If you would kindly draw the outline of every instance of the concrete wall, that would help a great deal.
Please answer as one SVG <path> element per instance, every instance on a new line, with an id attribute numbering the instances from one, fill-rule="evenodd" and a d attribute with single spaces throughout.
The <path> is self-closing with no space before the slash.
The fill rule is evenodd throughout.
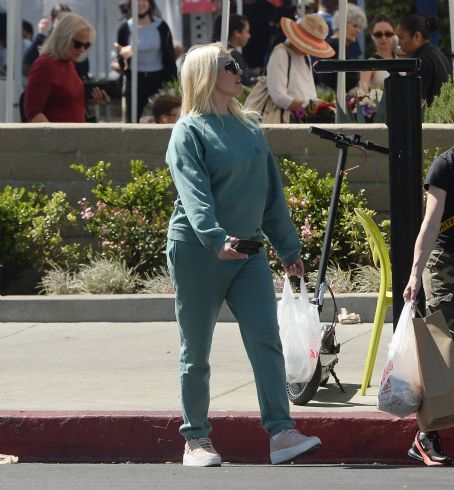
<path id="1" fill-rule="evenodd" d="M 129 175 L 129 160 L 142 159 L 152 167 L 164 165 L 164 157 L 172 126 L 162 125 L 87 124 L 51 124 L 47 125 L 31 124 L 0 124 L 0 190 L 6 184 L 29 187 L 36 183 L 42 183 L 48 191 L 64 190 L 73 202 L 89 194 L 90 185 L 83 180 L 82 176 L 69 168 L 69 164 L 75 162 L 91 165 L 100 160 L 112 162 L 111 177 L 117 183 L 127 182 Z M 300 162 L 306 162 L 322 174 L 335 171 L 338 151 L 333 144 L 308 133 L 308 125 L 266 125 L 263 130 L 275 155 L 283 155 Z M 370 152 L 367 161 L 348 175 L 352 190 L 365 189 L 369 207 L 385 214 L 389 208 L 388 160 L 386 156 Z M 325 129 L 360 134 L 363 141 L 369 140 L 387 147 L 387 127 L 380 124 L 360 125 L 323 125 Z M 454 138 L 454 125 L 423 125 L 423 148 L 440 147 L 444 150 L 450 147 Z M 360 164 L 364 159 L 363 153 L 352 148 L 349 153 L 347 168 Z"/>

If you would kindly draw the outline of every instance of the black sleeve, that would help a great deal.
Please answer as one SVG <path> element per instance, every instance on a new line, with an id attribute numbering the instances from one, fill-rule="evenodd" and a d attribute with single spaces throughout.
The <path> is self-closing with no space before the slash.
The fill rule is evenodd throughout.
<path id="1" fill-rule="evenodd" d="M 120 46 L 125 46 L 129 45 L 130 30 L 127 22 L 123 22 L 120 26 L 117 33 L 117 44 Z M 124 70 L 125 64 L 123 57 L 118 54 L 117 55 L 117 60 L 119 64 L 121 69 Z"/>
<path id="2" fill-rule="evenodd" d="M 424 58 L 421 64 L 421 69 L 420 73 L 421 79 L 421 93 L 423 99 L 427 99 L 429 88 L 429 82 L 432 82 L 434 78 L 434 69 L 432 63 L 428 58 Z"/>
<path id="3" fill-rule="evenodd" d="M 46 39 L 46 34 L 38 33 L 34 38 L 31 45 L 27 49 L 24 54 L 23 61 L 24 65 L 31 66 L 35 60 L 39 57 L 39 47 L 41 47 Z"/>
<path id="4" fill-rule="evenodd" d="M 452 168 L 454 164 L 454 147 L 434 159 L 430 167 L 423 187 L 427 190 L 431 184 L 442 189 L 448 191 L 452 184 L 451 182 L 453 173 L 452 172 Z"/>
<path id="5" fill-rule="evenodd" d="M 174 49 L 172 35 L 170 30 L 167 24 L 163 20 L 159 29 L 161 37 L 161 44 L 162 58 L 167 80 L 177 78 L 177 66 L 176 68 Z"/>
<path id="6" fill-rule="evenodd" d="M 125 46 L 129 45 L 129 41 L 130 31 L 129 26 L 127 22 L 123 22 L 120 26 L 117 33 L 117 43 L 121 46 Z"/>

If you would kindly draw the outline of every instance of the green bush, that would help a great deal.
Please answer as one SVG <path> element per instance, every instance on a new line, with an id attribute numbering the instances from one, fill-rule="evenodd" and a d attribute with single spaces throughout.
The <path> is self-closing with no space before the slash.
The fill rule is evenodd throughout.
<path id="1" fill-rule="evenodd" d="M 86 179 L 94 184 L 91 192 L 97 201 L 91 202 L 85 197 L 79 201 L 80 213 L 85 229 L 98 239 L 97 250 L 103 257 L 119 259 L 129 267 L 134 267 L 137 272 L 154 274 L 166 264 L 165 252 L 168 223 L 172 212 L 172 182 L 168 168 L 149 171 L 142 161 L 133 160 L 131 164 L 131 181 L 124 186 L 113 186 L 112 181 L 106 177 L 111 164 L 101 161 L 91 167 L 80 164 L 70 165 L 73 169 L 84 175 Z"/>
<path id="2" fill-rule="evenodd" d="M 42 187 L 37 186 L 30 190 L 23 188 L 14 188 L 7 185 L 0 194 L 0 268 L 3 289 L 26 268 L 33 268 L 39 271 L 50 264 L 54 264 L 68 267 L 80 260 L 80 248 L 78 244 L 65 244 L 62 237 L 62 228 L 69 226 L 76 221 L 76 215 L 72 212 L 63 192 L 56 192 L 49 196 L 44 193 Z"/>
<path id="3" fill-rule="evenodd" d="M 430 107 L 426 108 L 424 115 L 424 123 L 432 123 L 449 124 L 454 123 L 454 85 L 450 79 L 449 81 L 442 84 L 439 95 L 435 97 Z"/>
<path id="4" fill-rule="evenodd" d="M 307 164 L 299 164 L 283 158 L 281 165 L 284 181 L 284 190 L 292 218 L 303 242 L 303 259 L 308 273 L 318 269 L 323 242 L 326 228 L 331 195 L 334 184 L 334 178 L 328 174 L 324 177 L 320 177 L 317 171 L 309 168 Z M 363 189 L 355 194 L 348 189 L 348 182 L 344 179 L 342 184 L 338 209 L 331 246 L 330 261 L 343 270 L 348 270 L 352 264 L 370 264 L 370 251 L 361 224 L 353 208 L 363 209 L 371 216 L 375 213 L 366 208 L 367 204 Z M 278 272 L 282 269 L 273 251 L 270 251 L 271 266 L 274 272 Z"/>

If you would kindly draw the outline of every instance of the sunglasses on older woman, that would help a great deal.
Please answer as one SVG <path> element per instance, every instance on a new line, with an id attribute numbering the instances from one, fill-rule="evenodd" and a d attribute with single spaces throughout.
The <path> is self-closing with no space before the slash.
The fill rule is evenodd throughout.
<path id="1" fill-rule="evenodd" d="M 83 48 L 86 50 L 88 50 L 91 46 L 92 44 L 89 42 L 84 43 L 75 39 L 72 39 L 72 41 L 73 45 L 76 50 Z"/>
<path id="2" fill-rule="evenodd" d="M 372 35 L 375 38 L 383 38 L 381 37 L 391 38 L 393 35 L 394 37 L 394 32 L 390 31 L 375 31 L 377 32 L 373 32 Z"/>
<path id="3" fill-rule="evenodd" d="M 234 59 L 230 60 L 224 65 L 224 69 L 229 72 L 235 75 L 239 73 L 241 69 L 239 65 Z"/>

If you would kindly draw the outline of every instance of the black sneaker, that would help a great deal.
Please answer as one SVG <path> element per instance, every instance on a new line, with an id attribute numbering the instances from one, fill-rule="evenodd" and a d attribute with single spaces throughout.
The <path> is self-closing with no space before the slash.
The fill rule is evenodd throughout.
<path id="1" fill-rule="evenodd" d="M 452 465 L 452 459 L 444 454 L 441 448 L 439 435 L 436 431 L 424 433 L 419 431 L 416 435 L 415 440 L 408 452 L 408 456 L 416 460 L 424 463 L 428 466 L 433 466 Z"/>

